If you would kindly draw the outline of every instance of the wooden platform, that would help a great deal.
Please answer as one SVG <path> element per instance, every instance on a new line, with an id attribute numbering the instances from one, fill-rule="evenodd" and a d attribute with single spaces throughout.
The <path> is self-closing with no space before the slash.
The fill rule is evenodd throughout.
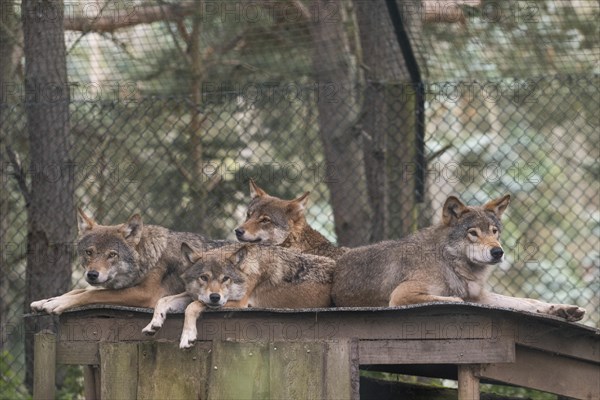
<path id="1" fill-rule="evenodd" d="M 48 316 L 28 315 L 36 321 L 40 332 L 36 335 L 34 383 L 34 398 L 53 397 L 55 364 L 86 364 L 86 398 L 192 398 L 225 399 L 230 398 L 359 399 L 359 365 L 377 369 L 459 380 L 459 399 L 479 399 L 479 379 L 527 387 L 580 399 L 600 399 L 600 330 L 550 317 L 472 304 L 431 303 L 397 308 L 376 308 L 285 310 L 244 309 L 205 312 L 198 323 L 199 340 L 192 350 L 179 350 L 178 345 L 183 319 L 183 314 L 170 315 L 163 329 L 154 337 L 145 336 L 140 331 L 151 320 L 151 310 L 119 307 L 92 307 L 70 311 L 60 316 L 58 327 L 47 327 Z M 46 328 L 52 328 L 56 333 L 49 333 Z"/>

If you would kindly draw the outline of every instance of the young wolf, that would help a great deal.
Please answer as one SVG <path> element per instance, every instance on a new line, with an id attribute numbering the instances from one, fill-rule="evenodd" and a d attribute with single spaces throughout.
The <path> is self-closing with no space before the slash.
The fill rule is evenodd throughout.
<path id="1" fill-rule="evenodd" d="M 209 240 L 198 234 L 191 233 L 175 232 L 159 226 L 144 225 L 140 216 L 136 213 L 124 224 L 107 226 L 99 225 L 79 208 L 78 213 L 78 222 L 79 234 L 77 246 L 78 255 L 85 270 L 85 279 L 93 288 L 74 290 L 60 296 L 32 302 L 30 307 L 35 311 L 59 314 L 68 309 L 91 304 L 105 304 L 153 308 L 161 296 L 179 293 L 184 290 L 184 284 L 180 277 L 184 267 L 180 257 L 181 243 L 185 241 L 198 249 L 208 249 L 222 245 L 228 242 Z"/>
<path id="2" fill-rule="evenodd" d="M 349 250 L 338 262 L 334 277 L 332 296 L 335 305 L 340 307 L 357 306 L 392 306 L 435 301 L 467 301 L 519 310 L 559 316 L 569 321 L 577 321 L 583 317 L 585 310 L 574 305 L 550 304 L 531 299 L 509 297 L 486 291 L 485 286 L 492 265 L 501 263 L 504 253 L 499 238 L 502 227 L 500 219 L 510 201 L 511 196 L 507 195 L 477 207 L 465 206 L 457 197 L 449 197 L 443 207 L 442 223 L 419 231 L 399 241 L 389 241 Z"/>
<path id="3" fill-rule="evenodd" d="M 307 205 L 309 192 L 293 200 L 285 200 L 269 195 L 250 178 L 250 192 L 252 199 L 248 206 L 245 222 L 235 229 L 237 239 L 241 242 L 261 243 L 291 248 L 304 253 L 319 255 L 336 259 L 345 253 L 346 249 L 335 246 L 307 223 L 304 213 Z"/>
<path id="4" fill-rule="evenodd" d="M 180 348 L 187 348 L 192 346 L 197 337 L 196 322 L 202 311 L 207 308 L 230 307 L 238 308 L 253 307 L 280 308 L 308 308 L 327 307 L 331 305 L 330 292 L 335 261 L 329 258 L 295 252 L 280 247 L 245 244 L 234 244 L 203 252 L 196 252 L 184 243 L 181 248 L 182 256 L 190 266 L 181 277 L 186 283 L 186 293 L 161 299 L 155 309 L 153 319 L 143 331 L 148 334 L 153 334 L 162 326 L 168 312 L 185 310 L 185 319 L 180 344 Z"/>

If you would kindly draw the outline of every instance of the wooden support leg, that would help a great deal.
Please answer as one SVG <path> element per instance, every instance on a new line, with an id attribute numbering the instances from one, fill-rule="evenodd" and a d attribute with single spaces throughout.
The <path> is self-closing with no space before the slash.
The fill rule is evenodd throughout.
<path id="1" fill-rule="evenodd" d="M 33 400 L 50 399 L 55 399 L 56 356 L 56 336 L 52 333 L 37 333 L 34 337 L 34 375 Z"/>
<path id="2" fill-rule="evenodd" d="M 87 400 L 99 400 L 99 386 L 97 386 L 97 381 L 99 377 L 99 367 L 92 365 L 83 365 L 84 381 L 84 398 Z"/>
<path id="3" fill-rule="evenodd" d="M 478 368 L 478 365 L 470 365 L 467 364 L 463 365 L 458 365 L 458 400 L 480 400 L 479 383 L 479 379 L 475 373 Z"/>

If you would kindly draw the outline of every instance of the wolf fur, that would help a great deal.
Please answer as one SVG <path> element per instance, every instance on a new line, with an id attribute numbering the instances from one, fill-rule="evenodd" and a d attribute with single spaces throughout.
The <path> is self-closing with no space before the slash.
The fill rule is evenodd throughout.
<path id="1" fill-rule="evenodd" d="M 78 214 L 78 222 L 79 234 L 77 246 L 78 255 L 85 272 L 85 279 L 93 288 L 74 290 L 60 296 L 32 302 L 30 307 L 35 311 L 59 314 L 68 309 L 93 304 L 104 304 L 153 308 L 160 297 L 184 291 L 185 286 L 180 276 L 185 266 L 181 261 L 181 243 L 186 242 L 200 251 L 223 245 L 228 242 L 210 240 L 198 234 L 172 231 L 164 227 L 153 225 L 144 225 L 140 216 L 136 213 L 124 224 L 104 226 L 99 224 L 79 209 Z"/>
<path id="2" fill-rule="evenodd" d="M 550 304 L 532 299 L 516 298 L 492 293 L 486 289 L 486 282 L 492 266 L 501 262 L 504 254 L 499 238 L 502 229 L 501 218 L 510 201 L 510 196 L 506 195 L 481 206 L 466 206 L 457 197 L 449 197 L 443 207 L 442 223 L 419 231 L 399 241 L 388 241 L 349 250 L 338 260 L 332 290 L 332 298 L 337 307 L 372 306 L 397 306 L 409 304 L 440 301 L 473 302 L 559 316 L 569 321 L 577 321 L 583 317 L 585 310 L 574 305 Z"/>
<path id="3" fill-rule="evenodd" d="M 336 259 L 342 256 L 347 249 L 342 247 L 337 247 L 307 223 L 305 216 L 305 212 L 310 191 L 293 200 L 285 200 L 269 195 L 251 179 L 250 184 L 251 201 L 248 205 L 245 222 L 235 229 L 238 241 L 243 242 L 269 244 L 293 249 L 304 253 L 324 256 Z"/>
<path id="4" fill-rule="evenodd" d="M 204 252 L 195 252 L 183 243 L 182 248 L 182 256 L 190 266 L 182 276 L 186 283 L 186 294 L 162 298 L 158 303 L 152 320 L 143 331 L 148 334 L 152 334 L 162 327 L 167 313 L 181 311 L 185 308 L 185 320 L 181 338 L 180 347 L 185 348 L 192 346 L 196 338 L 196 320 L 206 308 L 228 307 L 237 308 L 253 307 L 276 308 L 309 308 L 326 307 L 331 305 L 330 292 L 335 261 L 330 258 L 300 253 L 279 247 L 253 244 L 234 244 Z"/>

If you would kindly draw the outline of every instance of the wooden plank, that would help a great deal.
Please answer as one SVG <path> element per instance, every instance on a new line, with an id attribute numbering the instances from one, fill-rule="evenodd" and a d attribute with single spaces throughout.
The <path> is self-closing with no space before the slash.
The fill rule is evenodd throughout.
<path id="1" fill-rule="evenodd" d="M 340 340 L 327 342 L 327 348 L 325 368 L 326 377 L 325 382 L 325 398 L 330 400 L 339 399 L 345 399 L 358 400 L 360 395 L 359 392 L 359 378 L 358 340 L 341 339 Z"/>
<path id="2" fill-rule="evenodd" d="M 96 387 L 96 379 L 98 368 L 97 366 L 87 365 L 83 367 L 84 381 L 84 398 L 87 400 L 99 400 L 99 388 Z"/>
<path id="3" fill-rule="evenodd" d="M 479 379 L 474 373 L 479 370 L 477 365 L 468 365 L 463 364 L 458 366 L 458 400 L 479 400 L 480 396 L 479 383 Z"/>
<path id="4" fill-rule="evenodd" d="M 269 344 L 269 398 L 276 399 L 307 399 L 320 400 L 325 398 L 325 381 L 329 379 L 325 367 L 326 344 L 322 342 L 275 342 Z"/>
<path id="5" fill-rule="evenodd" d="M 472 340 L 412 340 L 408 341 L 398 340 L 360 340 L 359 345 L 359 356 L 360 364 L 464 364 L 487 363 L 498 363 L 513 362 L 515 358 L 515 345 L 509 340 L 489 340 L 476 339 Z"/>
<path id="6" fill-rule="evenodd" d="M 137 397 L 138 375 L 138 347 L 136 343 L 106 343 L 99 344 L 100 364 L 101 399 L 134 399 Z"/>
<path id="7" fill-rule="evenodd" d="M 512 364 L 498 364 L 482 365 L 478 377 L 487 378 L 515 385 L 536 389 L 579 399 L 600 399 L 600 365 L 528 348 L 521 346 L 516 346 L 516 361 Z"/>
<path id="8" fill-rule="evenodd" d="M 59 364 L 86 365 L 99 365 L 99 348 L 97 342 L 77 342 L 59 341 L 57 344 L 57 357 L 56 362 Z"/>
<path id="9" fill-rule="evenodd" d="M 436 314 L 415 314 L 415 310 L 404 310 L 377 311 L 276 313 L 263 311 L 237 311 L 205 312 L 198 321 L 198 341 L 222 340 L 256 342 L 261 341 L 267 342 L 305 340 L 334 340 L 343 338 L 376 339 L 430 340 L 493 339 L 500 330 L 501 318 L 496 319 L 483 315 L 468 315 L 463 312 L 444 315 Z M 96 317 L 91 311 L 77 319 L 74 315 L 61 317 L 61 328 L 68 333 L 68 341 L 84 341 L 88 342 L 109 341 L 113 342 L 120 341 L 177 340 L 181 333 L 183 316 L 181 314 L 169 315 L 162 329 L 152 339 L 142 333 L 141 329 L 148 323 L 151 316 L 144 314 L 138 315 L 120 314 L 114 310 L 114 318 Z M 372 327 L 377 325 L 378 329 L 373 331 Z"/>
<path id="10" fill-rule="evenodd" d="M 211 343 L 198 343 L 192 348 L 186 351 L 179 349 L 177 342 L 145 342 L 138 345 L 138 361 L 139 359 L 137 399 L 205 399 L 206 395 L 208 368 L 211 348 Z"/>
<path id="11" fill-rule="evenodd" d="M 38 333 L 34 335 L 34 376 L 33 399 L 54 399 L 55 395 L 56 358 L 56 336 L 52 333 Z"/>
<path id="12" fill-rule="evenodd" d="M 247 342 L 236 342 L 214 341 L 212 348 L 212 356 L 209 371 L 208 399 L 236 399 L 241 400 L 246 399 L 269 398 L 269 344 L 262 342 L 251 343 Z"/>
<path id="13" fill-rule="evenodd" d="M 553 326 L 546 321 L 528 320 L 519 319 L 517 322 L 517 329 L 515 336 L 517 343 L 528 347 L 562 354 L 592 362 L 600 363 L 600 335 L 590 335 L 588 331 L 580 331 L 576 325 L 571 329 Z"/>

